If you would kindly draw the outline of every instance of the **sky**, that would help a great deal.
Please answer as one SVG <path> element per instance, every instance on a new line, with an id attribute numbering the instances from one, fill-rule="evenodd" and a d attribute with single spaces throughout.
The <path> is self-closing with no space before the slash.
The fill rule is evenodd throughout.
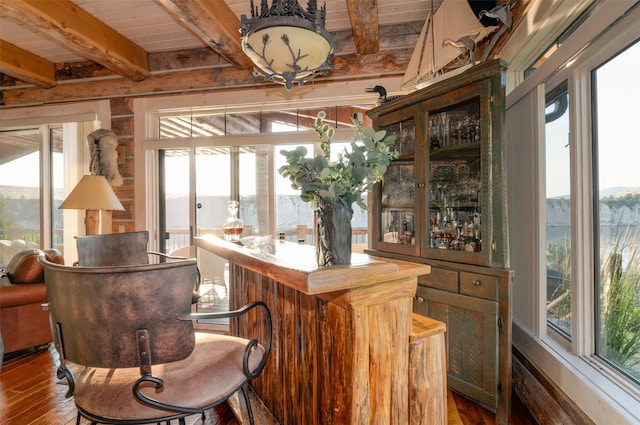
<path id="1" fill-rule="evenodd" d="M 598 118 L 597 122 L 598 130 L 597 137 L 600 148 L 598 152 L 599 164 L 599 185 L 601 190 L 616 187 L 640 187 L 640 171 L 638 163 L 640 156 L 640 85 L 638 78 L 640 74 L 640 41 L 601 67 L 596 71 L 597 84 Z M 570 194 L 569 166 L 569 133 L 569 113 L 546 126 L 547 152 L 547 196 L 551 198 Z"/>

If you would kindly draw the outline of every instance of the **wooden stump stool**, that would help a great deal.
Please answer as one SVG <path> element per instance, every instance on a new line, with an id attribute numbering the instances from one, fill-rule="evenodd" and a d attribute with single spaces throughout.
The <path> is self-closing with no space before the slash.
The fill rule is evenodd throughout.
<path id="1" fill-rule="evenodd" d="M 412 329 L 409 342 L 409 412 L 411 425 L 447 425 L 447 392 L 445 340 L 444 335 L 446 324 L 421 315 L 412 313 Z"/>

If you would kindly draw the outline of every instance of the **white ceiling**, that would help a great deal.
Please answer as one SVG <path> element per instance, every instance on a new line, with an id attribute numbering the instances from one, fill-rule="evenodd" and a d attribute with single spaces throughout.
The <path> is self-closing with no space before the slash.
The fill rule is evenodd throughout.
<path id="1" fill-rule="evenodd" d="M 77 5 L 132 41 L 150 53 L 207 47 L 200 38 L 196 37 L 179 22 L 170 16 L 160 4 L 153 0 L 71 0 Z M 39 32 L 24 24 L 15 22 L 6 16 L 0 16 L 0 38 L 55 63 L 72 62 L 86 60 L 71 49 L 72 45 L 55 31 Z M 377 0 L 379 25 L 393 25 L 424 20 L 431 5 L 431 0 Z M 346 0 L 326 0 L 327 15 L 326 20 L 326 27 L 329 32 L 351 29 Z M 249 0 L 224 0 L 238 17 L 243 14 L 250 15 Z M 256 5 L 260 5 L 260 0 L 255 0 Z M 303 1 L 299 1 L 302 6 L 307 4 Z"/>

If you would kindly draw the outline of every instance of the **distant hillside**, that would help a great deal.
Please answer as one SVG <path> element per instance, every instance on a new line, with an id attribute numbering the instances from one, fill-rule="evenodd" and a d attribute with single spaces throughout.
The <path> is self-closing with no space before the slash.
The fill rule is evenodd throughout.
<path id="1" fill-rule="evenodd" d="M 640 187 L 612 187 L 600 191 L 600 198 L 611 197 L 609 196 L 616 197 L 623 197 L 628 194 L 634 195 L 636 194 L 640 194 Z M 557 196 L 547 199 L 568 199 L 570 195 L 566 194 L 564 195 Z"/>
<path id="2" fill-rule="evenodd" d="M 612 196 L 615 198 L 619 198 L 624 197 L 628 195 L 640 195 L 640 187 L 626 188 L 621 188 L 615 188 L 619 190 L 609 194 L 605 194 L 604 192 L 600 194 L 601 198 L 603 197 Z"/>
<path id="3" fill-rule="evenodd" d="M 39 187 L 30 187 L 8 186 L 0 186 L 0 195 L 6 198 L 11 199 L 39 199 L 40 195 Z"/>
<path id="4" fill-rule="evenodd" d="M 39 224 L 39 189 L 10 186 L 0 186 L 1 209 L 10 217 L 0 217 L 0 227 L 13 223 L 26 228 L 36 228 Z M 602 206 L 599 213 L 601 221 L 613 225 L 620 223 L 632 225 L 640 225 L 640 187 L 614 187 L 602 191 L 601 196 Z M 308 204 L 302 203 L 297 195 L 278 196 L 277 201 L 280 225 L 293 228 L 298 224 L 312 225 L 313 216 L 309 213 Z M 570 204 L 567 196 L 547 199 L 546 204 L 547 223 L 551 226 L 570 226 Z M 188 203 L 188 199 L 171 199 L 167 200 L 167 215 L 168 226 L 172 228 L 188 227 L 187 216 L 179 209 Z M 255 210 L 255 202 L 248 201 L 241 205 L 241 216 L 249 222 L 257 222 L 258 211 Z M 226 211 L 226 197 L 213 197 L 200 199 L 212 211 Z M 366 226 L 367 218 L 366 212 L 355 208 L 352 226 L 357 228 Z M 205 214 L 200 217 L 200 226 L 220 226 L 219 214 L 210 216 Z M 61 194 L 55 193 L 55 199 L 62 199 Z"/>
<path id="5" fill-rule="evenodd" d="M 601 223 L 612 225 L 620 224 L 631 225 L 640 225 L 640 187 L 626 188 L 628 187 L 615 187 L 601 192 L 599 218 Z M 546 200 L 546 210 L 547 222 L 549 226 L 570 226 L 570 202 L 567 198 L 562 197 L 550 198 Z"/>
<path id="6" fill-rule="evenodd" d="M 629 190 L 633 190 L 640 191 L 640 188 L 617 187 L 616 187 L 612 187 L 600 191 L 600 197 L 617 196 L 621 193 L 623 193 Z"/>

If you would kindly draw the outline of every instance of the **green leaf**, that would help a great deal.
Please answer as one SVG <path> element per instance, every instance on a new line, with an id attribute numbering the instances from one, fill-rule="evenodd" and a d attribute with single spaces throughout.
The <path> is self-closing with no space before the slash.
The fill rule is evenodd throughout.
<path id="1" fill-rule="evenodd" d="M 339 200 L 350 205 L 355 202 L 363 207 L 362 194 L 383 178 L 391 159 L 397 158 L 398 151 L 389 151 L 395 140 L 394 134 L 387 136 L 385 131 L 376 131 L 353 118 L 355 136 L 353 141 L 337 155 L 337 160 L 330 160 L 331 139 L 335 134 L 335 128 L 323 121 L 327 114 L 322 111 L 316 116 L 312 129 L 318 135 L 322 154 L 311 158 L 307 158 L 307 149 L 302 145 L 290 151 L 283 150 L 279 153 L 285 156 L 287 163 L 279 168 L 279 173 L 291 181 L 292 187 L 300 191 L 301 198 L 306 202 L 310 202 L 313 209 L 320 199 L 333 204 Z"/>
<path id="2" fill-rule="evenodd" d="M 331 169 L 329 168 L 323 168 L 320 175 L 320 178 L 324 180 L 328 178 L 331 174 Z"/>
<path id="3" fill-rule="evenodd" d="M 385 130 L 379 130 L 373 134 L 372 139 L 376 142 L 378 142 L 384 139 L 386 132 Z"/>

